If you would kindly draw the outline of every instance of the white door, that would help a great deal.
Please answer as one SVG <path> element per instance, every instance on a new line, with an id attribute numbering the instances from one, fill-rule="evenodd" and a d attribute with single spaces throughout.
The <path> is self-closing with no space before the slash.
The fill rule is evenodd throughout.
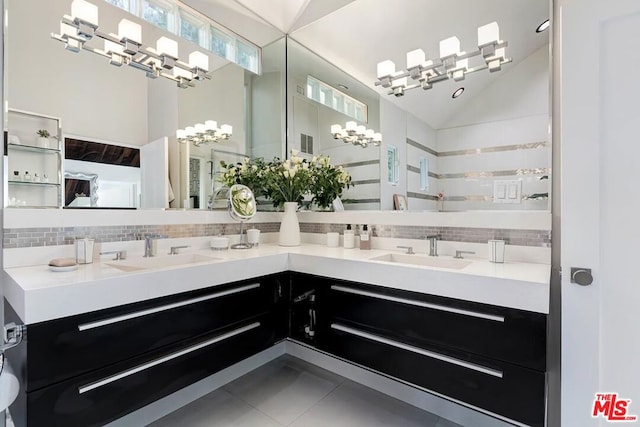
<path id="1" fill-rule="evenodd" d="M 617 399 L 631 399 L 625 416 L 640 415 L 640 276 L 636 269 L 640 262 L 640 178 L 640 76 L 640 0 L 557 0 L 555 17 L 560 41 L 555 44 L 556 58 L 561 57 L 560 72 L 555 77 L 561 105 L 554 113 L 561 126 L 561 187 L 562 342 L 562 427 L 603 426 L 624 415 L 622 410 L 608 412 L 604 400 L 593 418 L 595 393 L 618 394 Z M 589 287 L 570 283 L 570 267 L 592 268 L 594 281 Z M 640 425 L 639 420 L 627 424 Z"/>
<path id="2" fill-rule="evenodd" d="M 140 204 L 142 208 L 169 208 L 169 188 L 168 165 L 168 139 L 163 137 L 142 146 L 140 150 L 141 160 L 141 202 Z"/>

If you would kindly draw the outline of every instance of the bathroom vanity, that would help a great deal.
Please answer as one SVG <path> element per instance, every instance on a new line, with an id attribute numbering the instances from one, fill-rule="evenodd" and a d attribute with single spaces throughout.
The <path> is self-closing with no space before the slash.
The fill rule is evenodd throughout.
<path id="1" fill-rule="evenodd" d="M 18 362 L 23 388 L 11 411 L 18 426 L 62 425 L 67 426 L 102 425 L 288 339 L 416 387 L 525 425 L 543 426 L 545 417 L 546 317 L 548 310 L 548 265 L 515 263 L 501 265 L 475 260 L 457 270 L 376 260 L 390 251 L 362 251 L 306 245 L 294 249 L 262 244 L 259 249 L 248 251 L 196 251 L 180 265 L 144 264 L 144 260 L 87 264 L 72 272 L 52 273 L 44 265 L 6 269 L 6 318 L 27 324 L 26 343 L 14 349 L 11 359 Z"/>

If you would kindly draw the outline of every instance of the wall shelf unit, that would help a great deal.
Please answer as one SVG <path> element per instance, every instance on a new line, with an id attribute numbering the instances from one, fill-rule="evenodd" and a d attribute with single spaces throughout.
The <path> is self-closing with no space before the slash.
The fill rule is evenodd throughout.
<path id="1" fill-rule="evenodd" d="M 31 207 L 60 208 L 62 204 L 62 167 L 63 151 L 61 118 L 9 108 L 7 118 L 7 125 L 5 135 L 5 193 L 4 207 Z M 42 138 L 37 134 L 41 129 L 50 134 L 49 138 Z"/>

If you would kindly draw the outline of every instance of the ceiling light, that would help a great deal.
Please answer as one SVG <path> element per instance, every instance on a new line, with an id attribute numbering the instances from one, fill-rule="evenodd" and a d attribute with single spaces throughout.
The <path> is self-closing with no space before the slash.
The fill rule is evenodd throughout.
<path id="1" fill-rule="evenodd" d="M 421 49 L 412 50 L 406 54 L 406 69 L 397 71 L 394 62 L 387 60 L 377 63 L 377 80 L 374 85 L 388 89 L 388 94 L 400 97 L 408 90 L 420 87 L 425 90 L 431 89 L 434 83 L 450 79 L 457 81 L 464 80 L 467 74 L 486 69 L 492 72 L 501 70 L 502 65 L 511 62 L 511 59 L 506 57 L 506 47 L 509 43 L 499 39 L 499 25 L 493 22 L 478 28 L 478 42 L 476 50 L 469 52 L 460 51 L 460 40 L 454 36 L 440 41 L 439 47 L 440 51 L 438 59 L 427 60 L 425 52 Z M 475 64 L 470 62 L 475 59 Z M 409 78 L 413 81 L 409 84 Z"/>
<path id="2" fill-rule="evenodd" d="M 536 29 L 536 33 L 540 33 L 548 29 L 550 25 L 550 21 L 551 20 L 547 19 L 541 23 Z"/>
<path id="3" fill-rule="evenodd" d="M 199 123 L 185 128 L 176 130 L 176 137 L 179 142 L 185 144 L 191 141 L 195 146 L 199 146 L 204 143 L 204 144 L 219 142 L 225 140 L 229 140 L 232 135 L 233 130 L 231 125 L 223 124 L 219 129 L 217 126 L 217 122 L 213 120 L 208 120 L 203 123 Z"/>
<path id="4" fill-rule="evenodd" d="M 142 45 L 142 29 L 140 25 L 127 19 L 120 20 L 117 34 L 109 33 L 104 33 L 98 30 L 98 19 L 99 11 L 97 6 L 85 0 L 73 0 L 71 7 L 71 15 L 64 15 L 60 22 L 60 34 L 51 33 L 51 37 L 64 43 L 66 49 L 75 53 L 84 50 L 109 58 L 109 63 L 116 66 L 127 65 L 143 71 L 150 78 L 164 77 L 175 81 L 180 88 L 186 88 L 194 85 L 193 81 L 211 78 L 208 73 L 209 59 L 207 55 L 197 51 L 190 54 L 188 63 L 178 60 L 178 43 L 174 40 L 167 37 L 161 37 L 157 40 L 155 49 Z M 94 38 L 103 39 L 104 50 L 89 46 L 86 42 Z"/>
<path id="5" fill-rule="evenodd" d="M 463 94 L 465 90 L 465 88 L 464 87 L 460 87 L 453 92 L 452 97 L 453 99 L 457 98 Z"/>
<path id="6" fill-rule="evenodd" d="M 354 145 L 358 145 L 365 148 L 371 144 L 378 147 L 381 144 L 382 138 L 381 134 L 371 129 L 367 129 L 364 125 L 359 125 L 354 121 L 346 122 L 344 129 L 340 124 L 331 124 L 331 133 L 335 139 L 339 139 L 346 143 L 350 143 Z"/>

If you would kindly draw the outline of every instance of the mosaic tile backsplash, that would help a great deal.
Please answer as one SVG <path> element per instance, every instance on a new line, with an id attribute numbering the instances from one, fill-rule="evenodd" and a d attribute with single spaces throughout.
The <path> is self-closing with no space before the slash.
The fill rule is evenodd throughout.
<path id="1" fill-rule="evenodd" d="M 61 227 L 5 229 L 3 248 L 15 248 L 66 245 L 73 244 L 75 237 L 86 237 L 93 238 L 98 242 L 111 242 L 137 240 L 144 234 L 160 234 L 169 238 L 213 236 L 239 233 L 239 224 L 190 224 L 186 225 L 166 224 L 160 225 L 113 226 L 70 227 Z M 373 224 L 368 226 L 374 237 L 390 238 L 421 239 L 428 235 L 439 235 L 441 240 L 474 243 L 485 243 L 491 239 L 505 240 L 508 244 L 533 247 L 551 247 L 551 230 L 528 230 L 481 228 L 378 225 Z M 300 223 L 300 230 L 304 233 L 312 233 L 343 232 L 346 224 L 308 223 Z M 279 232 L 280 222 L 266 222 L 264 223 L 249 223 L 249 227 L 260 229 L 264 233 Z"/>

